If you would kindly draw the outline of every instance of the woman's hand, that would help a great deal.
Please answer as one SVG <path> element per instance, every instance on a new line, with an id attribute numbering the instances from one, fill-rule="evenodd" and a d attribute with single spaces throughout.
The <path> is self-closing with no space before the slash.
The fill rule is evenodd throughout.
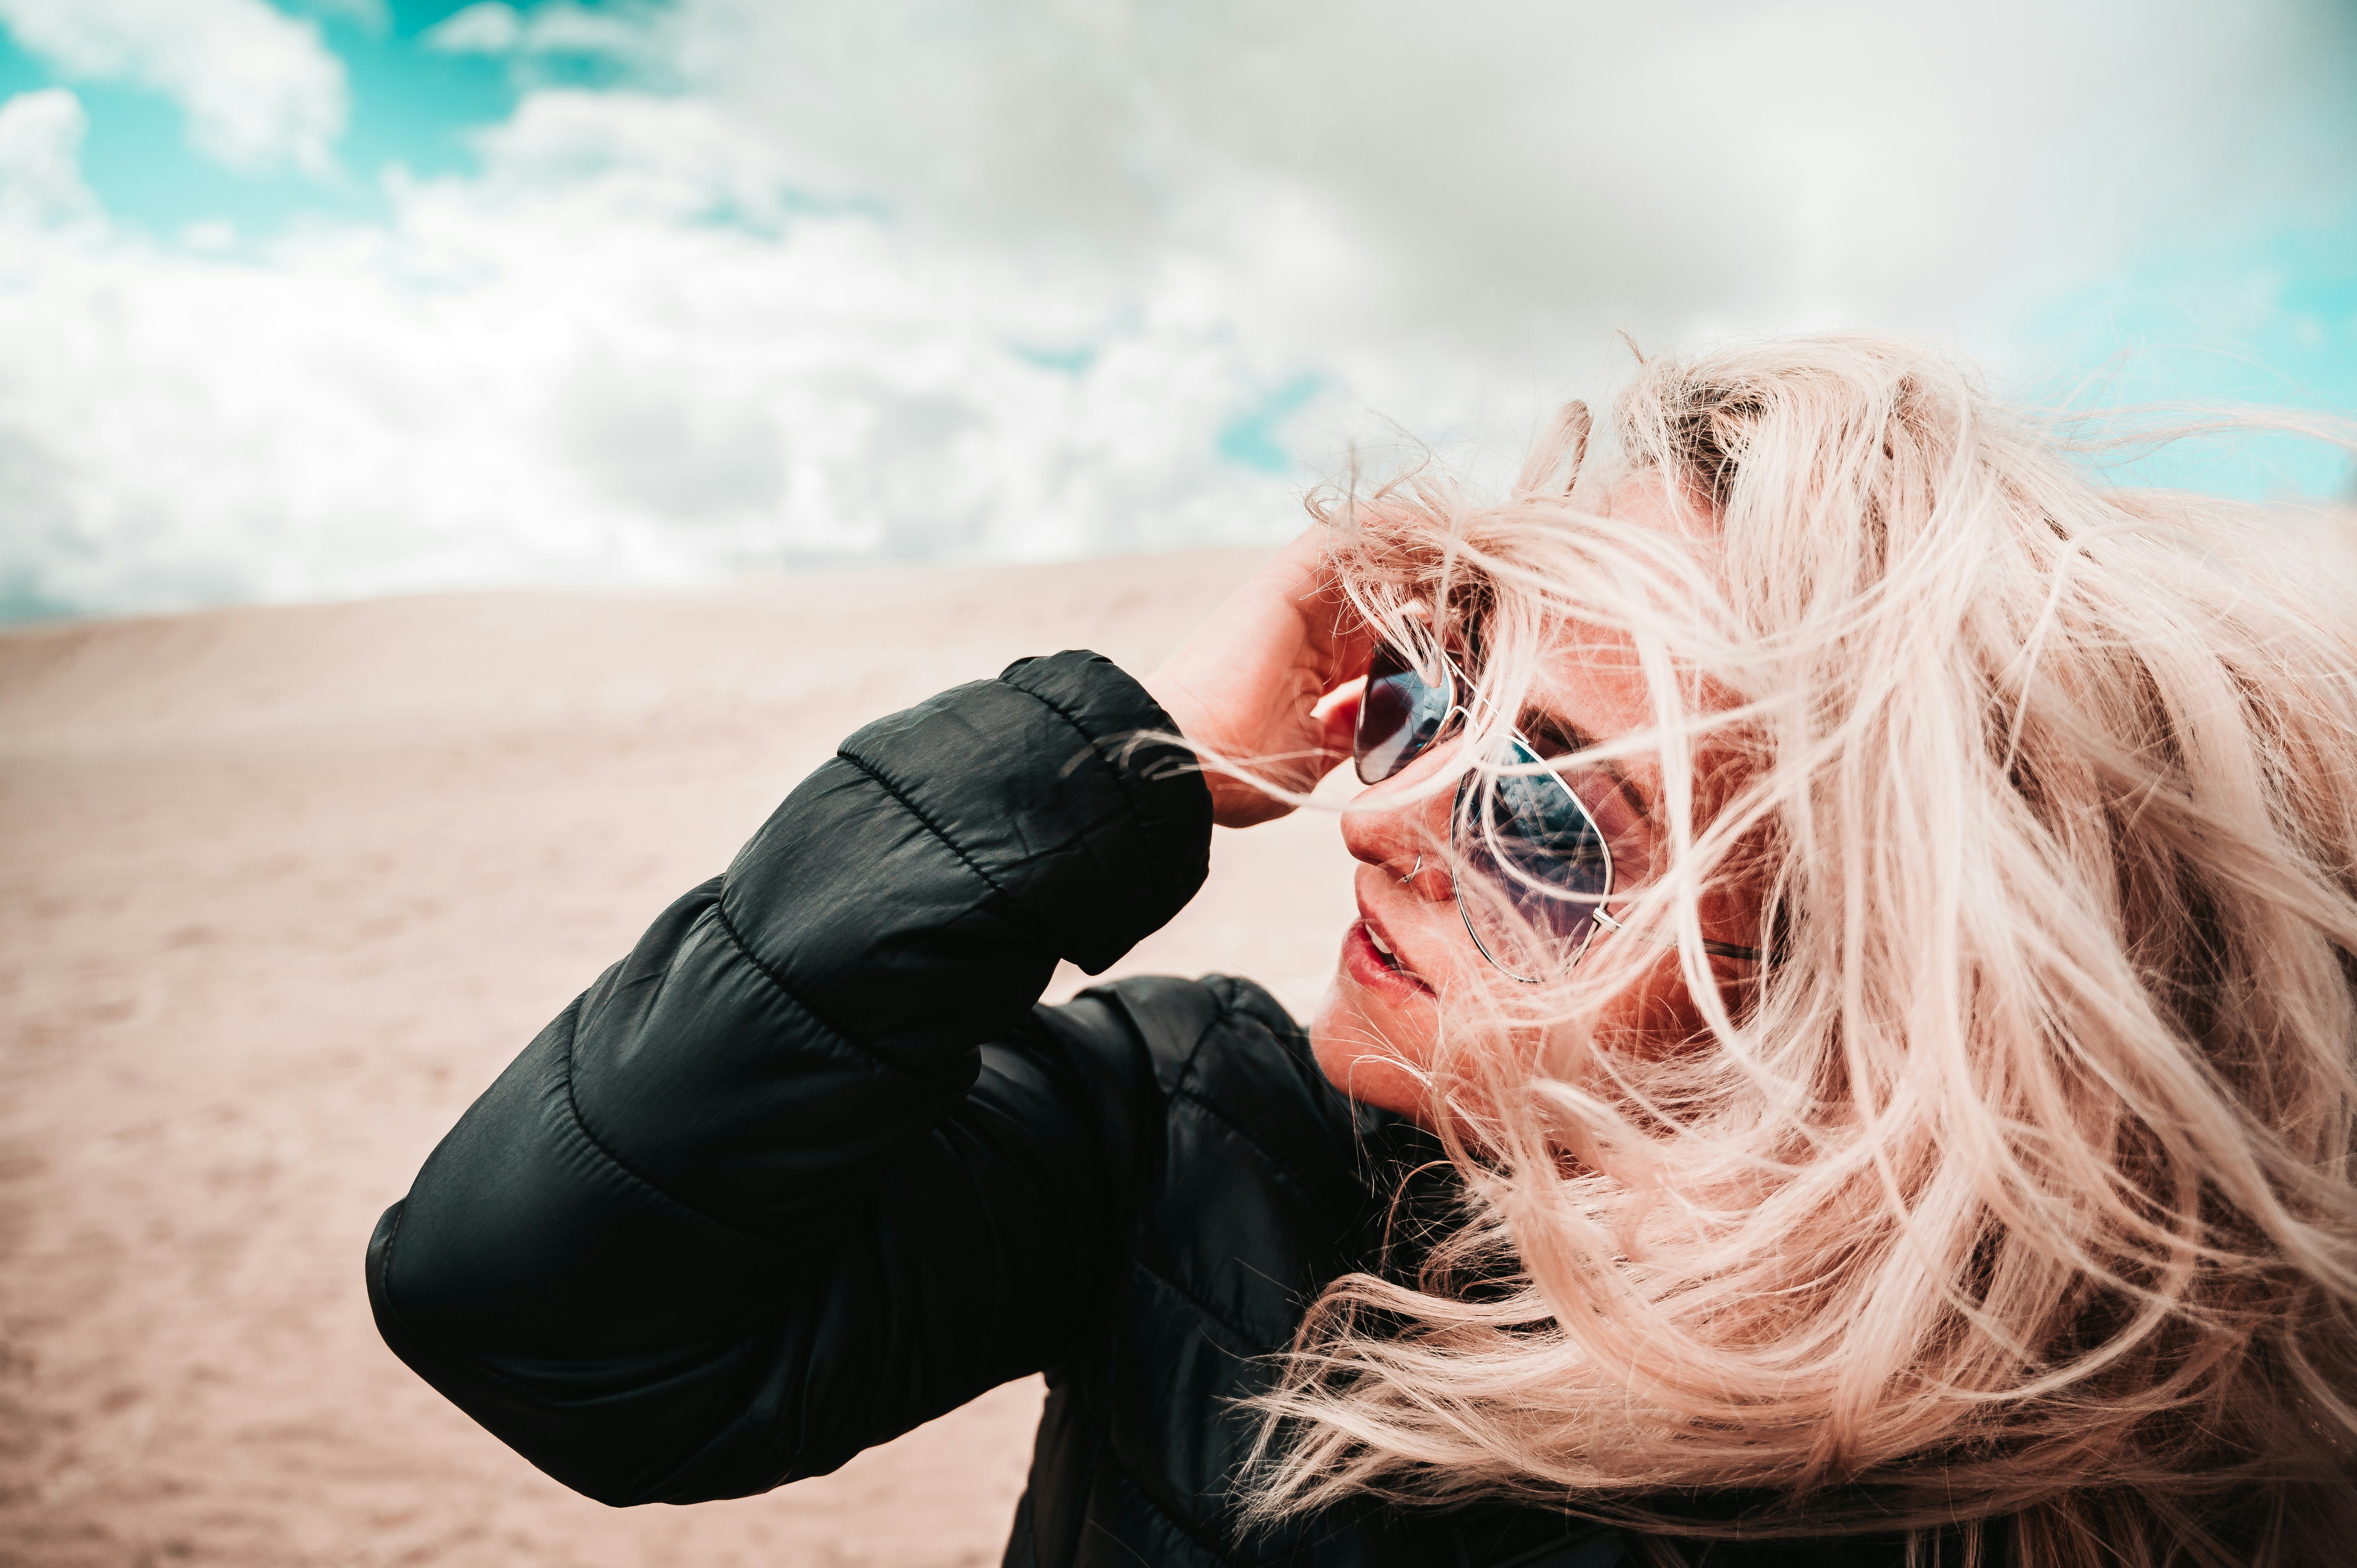
<path id="1" fill-rule="evenodd" d="M 1323 701 L 1363 673 L 1373 645 L 1372 636 L 1335 585 L 1326 562 L 1324 529 L 1312 526 L 1232 596 L 1144 685 L 1175 719 L 1181 734 L 1202 753 L 1217 824 L 1240 828 L 1287 815 L 1295 806 L 1221 768 L 1213 758 L 1238 763 L 1289 791 L 1307 792 L 1349 753 L 1357 704 L 1354 696 L 1328 703 Z"/>

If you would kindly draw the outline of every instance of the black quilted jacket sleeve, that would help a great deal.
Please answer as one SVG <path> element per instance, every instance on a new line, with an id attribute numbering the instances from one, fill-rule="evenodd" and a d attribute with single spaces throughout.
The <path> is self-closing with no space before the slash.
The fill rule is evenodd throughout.
<path id="1" fill-rule="evenodd" d="M 384 1338 L 418 1373 L 537 1466 L 576 1489 L 614 1504 L 744 1496 L 834 1466 L 986 1390 L 1053 1362 L 1099 1309 L 1125 1262 L 1139 1155 L 1161 1112 L 1143 1047 L 1115 1008 L 1090 998 L 1057 1010 L 1034 1006 L 1060 956 L 1097 972 L 1183 907 L 1204 876 L 1211 827 L 1209 793 L 1175 750 L 1134 739 L 1171 723 L 1135 682 L 1095 655 L 1069 653 L 1025 663 L 863 728 L 788 799 L 724 875 L 690 892 L 539 1036 L 462 1118 L 377 1228 L 367 1260 L 371 1300 Z"/>

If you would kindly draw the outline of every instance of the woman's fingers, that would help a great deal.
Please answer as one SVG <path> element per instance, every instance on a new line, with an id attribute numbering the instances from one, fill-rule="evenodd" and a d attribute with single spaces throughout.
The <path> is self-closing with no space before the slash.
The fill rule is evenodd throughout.
<path id="1" fill-rule="evenodd" d="M 1217 765 L 1222 760 L 1243 767 L 1286 793 L 1306 793 L 1348 752 L 1351 717 L 1334 718 L 1342 706 L 1355 714 L 1355 698 L 1330 700 L 1363 671 L 1372 638 L 1334 581 L 1323 529 L 1313 527 L 1286 547 L 1221 607 L 1175 657 L 1145 682 L 1206 758 L 1216 821 L 1230 827 L 1249 825 L 1287 814 L 1293 803 Z"/>
<path id="2" fill-rule="evenodd" d="M 1325 677 L 1318 689 L 1322 692 L 1358 675 L 1364 668 L 1372 645 L 1372 631 L 1336 581 L 1326 527 L 1314 524 L 1293 541 L 1265 572 L 1271 586 L 1289 601 L 1298 619 L 1306 650 Z"/>
<path id="3" fill-rule="evenodd" d="M 1349 680 L 1321 699 L 1312 712 L 1320 727 L 1320 750 L 1324 759 L 1319 777 L 1352 755 L 1357 720 L 1364 692 L 1365 677 L 1362 673 Z"/>

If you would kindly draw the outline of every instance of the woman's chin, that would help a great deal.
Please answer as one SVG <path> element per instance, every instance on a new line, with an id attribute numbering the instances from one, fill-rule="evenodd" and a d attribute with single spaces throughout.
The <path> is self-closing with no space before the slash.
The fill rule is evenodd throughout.
<path id="1" fill-rule="evenodd" d="M 1393 986 L 1369 986 L 1354 974 L 1348 950 L 1332 983 L 1329 987 L 1310 1028 L 1311 1044 L 1319 1067 L 1337 1088 L 1354 1101 L 1421 1120 L 1426 1088 L 1412 1064 L 1429 1050 L 1437 1022 L 1433 993 L 1418 985 L 1414 992 L 1392 996 Z"/>
<path id="2" fill-rule="evenodd" d="M 1422 1122 L 1426 1092 L 1424 1084 L 1414 1071 L 1359 1033 L 1345 1036 L 1313 1028 L 1312 1044 L 1319 1067 L 1337 1089 L 1357 1103 L 1401 1114 Z"/>

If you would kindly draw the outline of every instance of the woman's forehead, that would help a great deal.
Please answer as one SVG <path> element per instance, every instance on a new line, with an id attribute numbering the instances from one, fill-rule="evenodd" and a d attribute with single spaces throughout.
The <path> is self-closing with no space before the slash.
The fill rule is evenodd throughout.
<path id="1" fill-rule="evenodd" d="M 1655 721 L 1650 693 L 1633 638 L 1622 630 L 1575 620 L 1563 622 L 1550 641 L 1527 702 L 1561 725 L 1599 741 L 1609 741 L 1648 727 Z M 1609 492 L 1601 510 L 1608 515 L 1652 529 L 1701 548 L 1709 542 L 1709 518 L 1682 498 L 1672 482 L 1658 470 L 1645 470 L 1623 479 Z"/>
<path id="2" fill-rule="evenodd" d="M 1624 632 L 1569 622 L 1551 643 L 1526 699 L 1528 705 L 1564 726 L 1598 741 L 1609 741 L 1649 726 L 1653 722 L 1650 694 L 1634 643 Z"/>

